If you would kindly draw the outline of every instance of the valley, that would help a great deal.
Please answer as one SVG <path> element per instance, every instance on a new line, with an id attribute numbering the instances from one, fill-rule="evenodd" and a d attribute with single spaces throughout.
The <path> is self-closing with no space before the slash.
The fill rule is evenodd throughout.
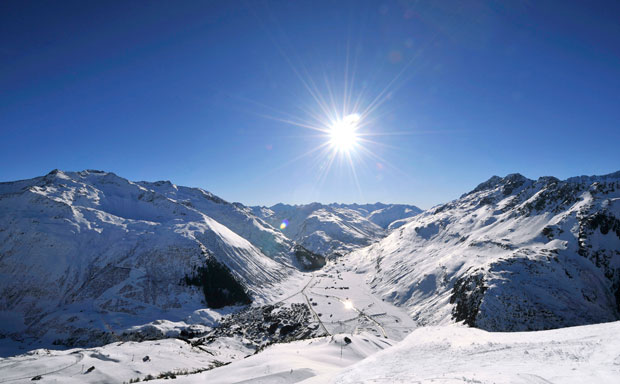
<path id="1" fill-rule="evenodd" d="M 472 382 L 571 382 L 564 372 L 577 371 L 576 377 L 600 377 L 603 383 L 620 372 L 617 329 L 620 317 L 620 173 L 563 180 L 547 177 L 532 181 L 518 174 L 492 178 L 455 200 L 419 213 L 411 206 L 378 204 L 250 207 L 228 202 L 204 190 L 177 186 L 168 182 L 132 182 L 111 173 L 99 171 L 65 172 L 57 170 L 35 179 L 0 184 L 0 352 L 0 383 L 41 382 L 76 383 L 163 381 L 226 383 Z M 553 359 L 558 369 L 538 362 Z"/>
<path id="2" fill-rule="evenodd" d="M 0 362 L 0 372 L 6 373 L 0 383 L 29 382 L 34 377 L 44 378 L 46 382 L 127 382 L 131 380 L 155 378 L 170 374 L 182 381 L 186 375 L 188 381 L 230 382 L 230 370 L 235 371 L 252 368 L 244 375 L 235 375 L 235 383 L 258 378 L 259 372 L 266 372 L 261 382 L 294 382 L 330 372 L 335 372 L 372 354 L 396 344 L 417 327 L 405 312 L 373 295 L 364 280 L 364 276 L 348 269 L 337 259 L 328 263 L 322 270 L 301 275 L 306 282 L 304 286 L 276 301 L 273 305 L 287 308 L 297 305 L 307 305 L 313 318 L 305 327 L 314 323 L 320 337 L 291 343 L 302 361 L 291 362 L 288 349 L 276 344 L 270 345 L 260 353 L 248 339 L 248 330 L 229 336 L 210 338 L 209 342 L 199 342 L 200 337 L 189 339 L 166 339 L 137 342 L 130 341 L 114 343 L 99 347 L 61 351 L 38 349 L 21 356 L 4 359 Z M 278 359 L 281 363 L 273 363 L 274 355 L 283 354 Z M 245 325 L 240 322 L 236 324 L 242 329 Z M 287 374 L 291 368 L 295 374 Z M 89 367 L 95 368 L 87 373 Z"/>

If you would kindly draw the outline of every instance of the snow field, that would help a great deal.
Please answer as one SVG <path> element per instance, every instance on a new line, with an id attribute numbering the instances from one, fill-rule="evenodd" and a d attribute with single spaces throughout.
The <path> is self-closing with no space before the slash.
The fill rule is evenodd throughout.
<path id="1" fill-rule="evenodd" d="M 336 384 L 355 383 L 543 383 L 618 383 L 620 379 L 620 322 L 614 322 L 544 331 L 505 333 L 494 333 L 456 325 L 437 327 L 424 327 L 416 329 L 410 336 L 394 347 L 378 353 L 324 381 Z"/>

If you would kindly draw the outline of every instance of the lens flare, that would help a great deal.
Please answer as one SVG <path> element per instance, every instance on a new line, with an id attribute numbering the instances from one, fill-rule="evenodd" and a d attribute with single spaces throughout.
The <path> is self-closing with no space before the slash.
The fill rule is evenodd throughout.
<path id="1" fill-rule="evenodd" d="M 280 229 L 283 230 L 288 226 L 289 222 L 287 219 L 284 219 L 280 225 Z"/>

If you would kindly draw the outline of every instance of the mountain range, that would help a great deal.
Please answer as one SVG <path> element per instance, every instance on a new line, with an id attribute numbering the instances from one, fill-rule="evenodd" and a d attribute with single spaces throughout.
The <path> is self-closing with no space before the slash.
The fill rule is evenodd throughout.
<path id="1" fill-rule="evenodd" d="M 0 353 L 8 357 L 24 349 L 30 353 L 0 360 L 1 375 L 16 381 L 48 376 L 63 381 L 71 376 L 75 382 L 115 382 L 187 375 L 185 382 L 263 380 L 267 382 L 347 382 L 358 380 L 388 380 L 394 368 L 401 376 L 419 379 L 423 373 L 406 368 L 407 355 L 434 366 L 447 365 L 471 382 L 479 379 L 463 368 L 460 353 L 491 354 L 508 364 L 530 348 L 539 357 L 554 349 L 558 366 L 573 369 L 576 361 L 600 365 L 605 382 L 617 368 L 613 338 L 620 319 L 620 172 L 599 176 L 529 179 L 519 174 L 493 177 L 456 199 L 424 211 L 410 204 L 312 204 L 250 207 L 229 202 L 203 189 L 178 186 L 168 181 L 130 181 L 109 172 L 90 170 L 74 172 L 55 170 L 44 176 L 0 184 Z M 509 374 L 516 380 L 535 380 L 518 367 Z M 535 366 L 540 375 L 565 377 L 552 368 Z M 79 361 L 94 365 L 86 371 L 76 368 Z M 483 370 L 493 382 L 499 372 Z M 43 348 L 80 348 L 53 352 Z M 425 368 L 429 375 L 447 371 Z M 552 332 L 520 333 L 560 328 Z M 514 332 L 507 335 L 484 331 Z M 569 327 L 609 322 L 580 328 Z"/>
<path id="2" fill-rule="evenodd" d="M 161 319 L 184 321 L 193 315 L 199 321 L 210 322 L 195 314 L 202 308 L 219 308 L 231 305 L 268 302 L 283 292 L 282 283 L 289 280 L 298 281 L 300 272 L 321 267 L 334 250 L 353 249 L 379 239 L 385 230 L 372 221 L 385 222 L 385 210 L 396 219 L 406 217 L 417 208 L 408 209 L 392 205 L 338 207 L 334 205 L 278 206 L 272 210 L 246 207 L 239 203 L 230 203 L 202 189 L 177 186 L 167 181 L 151 182 L 132 182 L 112 173 L 92 170 L 69 172 L 55 170 L 46 175 L 28 180 L 0 183 L 0 336 L 18 339 L 43 339 L 66 345 L 84 345 L 112 340 L 110 334 Z M 276 227 L 284 217 L 292 224 L 286 234 Z M 308 228 L 297 236 L 287 237 L 288 233 L 299 228 Z M 256 213 L 277 212 L 278 218 Z M 313 242 L 317 235 L 325 242 Z"/>
<path id="3" fill-rule="evenodd" d="M 385 237 L 391 224 L 410 218 L 422 212 L 418 207 L 412 205 L 376 203 L 372 204 L 327 204 L 313 203 L 304 205 L 295 205 L 279 204 L 269 207 L 251 207 L 254 214 L 277 228 L 285 220 L 289 223 L 283 231 L 288 237 L 309 250 L 327 256 L 341 256 L 355 249 L 368 245 Z"/>

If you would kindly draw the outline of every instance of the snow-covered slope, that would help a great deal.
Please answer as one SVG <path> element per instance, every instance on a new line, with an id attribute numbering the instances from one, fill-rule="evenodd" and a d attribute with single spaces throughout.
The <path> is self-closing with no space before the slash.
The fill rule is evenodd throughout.
<path id="1" fill-rule="evenodd" d="M 492 178 L 459 199 L 420 214 L 379 242 L 350 254 L 348 264 L 367 274 L 368 280 L 375 292 L 385 299 L 405 308 L 419 324 L 443 324 L 459 321 L 482 329 L 509 331 L 545 329 L 617 320 L 620 316 L 620 172 L 604 176 L 578 177 L 562 181 L 548 176 L 534 181 L 517 174 Z"/>
<path id="2" fill-rule="evenodd" d="M 422 212 L 422 210 L 414 206 L 398 204 L 394 204 L 373 211 L 367 216 L 368 220 L 376 224 L 385 229 L 388 229 L 393 222 L 403 220 L 413 217 Z"/>
<path id="3" fill-rule="evenodd" d="M 252 207 L 255 214 L 277 228 L 286 219 L 287 227 L 282 231 L 286 236 L 314 252 L 325 256 L 342 255 L 360 247 L 368 245 L 386 235 L 388 226 L 394 221 L 414 216 L 420 213 L 420 209 L 414 206 L 397 204 L 388 205 L 380 203 L 372 204 L 328 204 L 313 203 L 305 205 L 296 205 L 278 204 L 271 207 Z"/>
<path id="4" fill-rule="evenodd" d="M 253 356 L 239 358 L 248 352 L 243 344 L 233 339 L 221 340 L 207 348 L 195 348 L 183 341 L 171 339 L 138 343 L 115 343 L 96 348 L 64 351 L 36 350 L 27 354 L 0 360 L 0 382 L 31 383 L 31 379 L 40 374 L 42 382 L 59 383 L 80 383 L 127 382 L 138 379 L 162 378 L 149 382 L 166 383 L 173 379 L 179 383 L 251 383 L 274 384 L 297 383 L 309 384 L 382 383 L 571 383 L 616 383 L 620 374 L 620 321 L 548 331 L 495 333 L 455 325 L 419 328 L 400 343 L 366 334 L 354 335 L 344 334 L 274 345 Z"/>
<path id="5" fill-rule="evenodd" d="M 228 338 L 219 340 L 208 348 L 197 348 L 179 339 L 168 339 L 152 341 L 112 343 L 104 346 L 85 349 L 77 348 L 64 351 L 44 349 L 36 349 L 25 354 L 4 359 L 0 358 L 0 383 L 31 383 L 39 380 L 43 383 L 70 384 L 99 383 L 127 383 L 131 380 L 161 377 L 173 378 L 210 369 L 243 357 L 252 352 L 240 341 Z"/>
<path id="6" fill-rule="evenodd" d="M 385 340 L 369 334 L 353 335 L 340 334 L 323 338 L 298 341 L 292 343 L 275 345 L 254 356 L 241 360 L 236 361 L 229 365 L 202 373 L 178 378 L 178 383 L 274 383 L 292 383 L 301 382 L 308 379 L 337 373 L 343 368 L 359 361 L 377 352 L 393 346 L 394 342 L 390 340 Z M 155 382 L 164 383 L 164 380 Z"/>
<path id="7" fill-rule="evenodd" d="M 222 224 L 260 249 L 264 254 L 278 261 L 288 265 L 294 263 L 289 254 L 294 244 L 284 234 L 253 214 L 251 209 L 238 203 L 230 203 L 210 193 L 199 188 L 193 188 L 174 185 L 168 181 L 160 181 L 158 182 L 137 182 L 140 186 L 158 193 L 177 202 L 206 214 L 213 219 Z"/>
<path id="8" fill-rule="evenodd" d="M 620 376 L 620 322 L 607 323 L 547 331 L 506 333 L 494 333 L 458 326 L 432 327 L 419 328 L 395 347 L 381 351 L 343 370 L 333 378 L 319 377 L 302 382 L 306 384 L 331 382 L 335 384 L 356 383 L 508 383 L 617 383 Z"/>
<path id="9" fill-rule="evenodd" d="M 202 310 L 198 323 L 189 328 L 183 326 L 183 322 L 157 321 L 144 330 L 150 332 L 156 329 L 165 330 L 168 338 L 138 342 L 115 342 L 99 347 L 58 351 L 40 348 L 18 356 L 0 359 L 0 381 L 26 382 L 39 375 L 46 382 L 73 382 L 86 383 L 143 381 L 151 377 L 177 378 L 182 381 L 220 383 L 238 382 L 244 380 L 251 382 L 292 382 L 317 375 L 335 374 L 342 368 L 396 343 L 415 329 L 415 325 L 402 310 L 373 296 L 364 282 L 363 276 L 347 270 L 341 263 L 330 261 L 321 272 L 303 273 L 300 285 L 291 289 L 288 295 L 272 304 L 246 307 L 225 317 L 206 309 Z M 218 327 L 204 327 L 205 320 L 218 323 Z M 5 340 L 0 339 L 0 354 Z M 234 363 L 229 366 L 217 367 L 230 362 Z M 183 341 L 171 339 L 179 336 Z"/>
<path id="10" fill-rule="evenodd" d="M 22 355 L 0 360 L 0 382 L 31 383 L 31 379 L 38 376 L 45 383 L 121 383 L 135 380 L 150 381 L 155 378 L 161 378 L 164 384 L 175 378 L 175 383 L 293 383 L 318 375 L 336 374 L 343 368 L 393 345 L 394 341 L 382 339 L 368 334 L 356 335 L 338 335 L 274 345 L 255 355 L 240 341 L 232 338 L 220 339 L 211 345 L 198 348 L 178 339 L 170 339 L 140 342 L 112 343 L 101 347 L 60 351 L 38 349 Z"/>
<path id="11" fill-rule="evenodd" d="M 107 335 L 132 326 L 159 319 L 179 320 L 206 306 L 217 307 L 254 300 L 260 302 L 278 294 L 277 284 L 297 273 L 294 244 L 246 209 L 228 203 L 205 191 L 175 186 L 169 183 L 134 183 L 110 173 L 95 171 L 71 172 L 53 171 L 46 176 L 28 180 L 0 184 L 0 336 L 56 340 L 68 345 L 86 343 L 96 338 L 105 341 Z"/>

